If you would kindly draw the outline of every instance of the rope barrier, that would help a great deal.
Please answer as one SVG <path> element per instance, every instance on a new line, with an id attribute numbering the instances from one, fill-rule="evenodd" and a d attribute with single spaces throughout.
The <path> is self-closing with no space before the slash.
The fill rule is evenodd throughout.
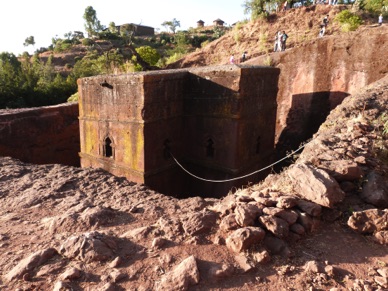
<path id="1" fill-rule="evenodd" d="M 221 183 L 233 181 L 245 178 L 258 173 L 267 169 L 273 166 L 290 157 L 305 147 L 308 143 L 305 144 L 301 146 L 296 150 L 279 160 L 265 167 L 248 174 L 242 176 L 229 179 L 221 180 L 211 180 L 200 177 L 192 173 L 182 166 L 178 161 L 173 155 L 170 151 L 171 156 L 180 168 L 188 174 L 197 179 L 207 182 L 217 183 Z"/>

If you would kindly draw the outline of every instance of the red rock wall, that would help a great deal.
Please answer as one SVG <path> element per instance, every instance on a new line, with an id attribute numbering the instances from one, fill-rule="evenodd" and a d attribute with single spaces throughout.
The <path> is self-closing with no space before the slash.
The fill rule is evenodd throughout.
<path id="1" fill-rule="evenodd" d="M 78 154 L 80 146 L 78 114 L 78 103 L 70 103 L 53 106 L 27 109 L 9 110 L 0 110 L 0 156 L 9 156 L 19 159 L 24 162 L 39 164 L 46 164 L 57 163 L 66 165 L 79 166 L 80 163 Z"/>
<path id="2" fill-rule="evenodd" d="M 281 69 L 279 80 L 279 89 L 277 99 L 278 105 L 276 131 L 276 143 L 283 147 L 295 148 L 303 141 L 311 137 L 315 133 L 330 111 L 347 96 L 356 92 L 361 88 L 385 76 L 388 71 L 388 59 L 387 55 L 388 43 L 388 27 L 365 27 L 363 31 L 344 35 L 340 38 L 329 35 L 312 41 L 312 43 L 303 47 L 294 48 L 278 53 L 272 53 L 271 57 L 276 67 Z M 262 57 L 248 62 L 257 65 L 264 63 L 267 57 Z"/>

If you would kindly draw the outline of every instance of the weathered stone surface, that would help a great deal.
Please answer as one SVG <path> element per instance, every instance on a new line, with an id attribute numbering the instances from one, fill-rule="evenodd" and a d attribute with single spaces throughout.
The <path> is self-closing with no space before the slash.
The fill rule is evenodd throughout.
<path id="1" fill-rule="evenodd" d="M 293 182 L 296 191 L 303 197 L 308 200 L 316 203 L 322 206 L 329 207 L 333 207 L 337 203 L 342 201 L 345 197 L 345 193 L 340 188 L 338 183 L 323 170 L 317 169 L 311 166 L 306 164 L 300 163 L 301 164 L 296 164 L 290 167 L 287 173 Z"/>
<path id="2" fill-rule="evenodd" d="M 240 255 L 235 256 L 235 260 L 241 270 L 245 273 L 251 271 L 255 266 L 253 262 L 244 254 L 238 254 Z"/>
<path id="3" fill-rule="evenodd" d="M 363 200 L 377 207 L 382 208 L 388 208 L 388 179 L 380 175 L 373 170 L 367 177 L 367 182 L 363 187 L 362 192 L 360 196 Z"/>
<path id="4" fill-rule="evenodd" d="M 69 283 L 68 282 L 58 281 L 54 284 L 53 291 L 56 291 L 71 290 L 71 287 Z"/>
<path id="5" fill-rule="evenodd" d="M 128 237 L 137 240 L 141 240 L 153 236 L 155 229 L 155 227 L 151 226 L 143 226 L 145 227 L 141 227 L 130 230 L 121 235 L 121 237 Z"/>
<path id="6" fill-rule="evenodd" d="M 378 243 L 384 245 L 388 245 L 388 232 L 387 230 L 385 231 L 379 231 L 375 233 L 374 234 L 374 240 Z"/>
<path id="7" fill-rule="evenodd" d="M 218 265 L 213 267 L 209 270 L 209 274 L 214 280 L 218 281 L 225 278 L 232 276 L 235 271 L 235 270 L 234 266 L 230 264 L 225 263 L 220 266 Z"/>
<path id="8" fill-rule="evenodd" d="M 128 274 L 122 271 L 117 269 L 114 269 L 110 272 L 109 276 L 112 280 L 112 281 L 116 283 L 120 281 L 121 280 L 122 280 L 128 276 Z"/>
<path id="9" fill-rule="evenodd" d="M 286 257 L 290 255 L 290 251 L 286 242 L 283 240 L 279 238 L 269 235 L 268 235 L 263 239 L 263 244 L 267 250 L 268 250 L 271 255 L 282 255 Z"/>
<path id="10" fill-rule="evenodd" d="M 285 238 L 288 236 L 289 232 L 289 224 L 284 220 L 274 216 L 264 215 L 259 217 L 259 220 L 261 223 L 265 228 L 276 236 L 280 238 Z"/>
<path id="11" fill-rule="evenodd" d="M 21 278 L 26 274 L 30 275 L 31 272 L 37 267 L 43 264 L 55 255 L 57 254 L 57 251 L 53 248 L 48 248 L 34 253 L 28 257 L 19 262 L 10 272 L 5 275 L 5 279 L 8 281 L 11 281 L 15 279 L 19 279 Z"/>
<path id="12" fill-rule="evenodd" d="M 296 211 L 288 209 L 284 209 L 273 207 L 267 207 L 263 209 L 263 213 L 270 215 L 276 216 L 286 221 L 290 225 L 294 224 L 297 220 L 298 219 L 298 215 Z"/>
<path id="13" fill-rule="evenodd" d="M 195 257 L 191 256 L 184 260 L 171 271 L 162 277 L 160 284 L 158 284 L 156 290 L 160 290 L 160 291 L 164 290 L 168 291 L 173 290 L 188 290 L 189 286 L 195 285 L 199 283 L 200 276 Z"/>
<path id="14" fill-rule="evenodd" d="M 119 256 L 117 257 L 108 265 L 112 268 L 116 268 L 122 264 L 123 263 L 123 259 Z"/>
<path id="15" fill-rule="evenodd" d="M 370 209 L 369 210 L 354 212 L 349 218 L 347 223 L 349 227 L 356 231 L 360 233 L 366 234 L 384 230 L 388 230 L 388 210 Z"/>
<path id="16" fill-rule="evenodd" d="M 305 230 L 305 229 L 301 224 L 297 223 L 294 224 L 290 226 L 290 231 L 291 231 L 299 235 L 304 235 L 306 231 Z"/>
<path id="17" fill-rule="evenodd" d="M 63 280 L 73 280 L 77 279 L 81 277 L 81 271 L 79 269 L 72 267 L 70 268 L 68 268 L 64 273 L 60 275 L 60 279 Z"/>
<path id="18" fill-rule="evenodd" d="M 66 213 L 55 217 L 47 218 L 42 221 L 48 228 L 50 233 L 64 232 L 66 231 L 70 232 L 92 230 L 99 226 L 107 225 L 113 220 L 116 214 L 112 209 L 107 208 L 99 206 L 94 207 L 90 205 L 88 206 L 81 205 L 76 209 L 72 209 Z"/>
<path id="19" fill-rule="evenodd" d="M 268 263 L 271 259 L 271 257 L 268 251 L 264 250 L 265 251 L 255 253 L 253 254 L 253 258 L 256 262 L 256 263 L 260 264 L 264 264 Z"/>
<path id="20" fill-rule="evenodd" d="M 384 288 L 388 288 L 388 278 L 386 277 L 379 276 L 375 276 L 374 279 L 375 282 L 380 286 Z"/>
<path id="21" fill-rule="evenodd" d="M 314 260 L 310 261 L 309 261 L 304 265 L 304 269 L 306 273 L 314 273 L 312 274 L 322 273 L 324 270 L 324 266 L 320 263 Z"/>
<path id="22" fill-rule="evenodd" d="M 344 181 L 351 181 L 356 180 L 362 178 L 364 173 L 360 167 L 356 162 L 348 160 L 332 160 L 334 161 L 330 161 L 322 162 L 319 166 L 319 167 L 325 170 L 335 179 L 339 182 Z"/>
<path id="23" fill-rule="evenodd" d="M 79 113 L 78 103 L 71 102 L 59 105 L 20 109 L 16 112 L 11 112 L 4 114 L 0 114 L 0 124 L 5 125 L 0 127 L 0 152 L 2 156 L 9 156 L 20 160 L 24 162 L 39 164 L 60 164 L 74 166 L 79 166 L 80 164 L 78 153 L 80 148 L 79 121 L 78 119 Z"/>
<path id="24" fill-rule="evenodd" d="M 163 246 L 169 241 L 164 238 L 159 237 L 155 238 L 154 238 L 152 242 L 151 247 L 155 249 L 159 249 L 163 247 Z"/>
<path id="25" fill-rule="evenodd" d="M 388 267 L 382 267 L 384 268 L 380 268 L 376 270 L 379 275 L 383 277 L 388 278 Z"/>
<path id="26" fill-rule="evenodd" d="M 196 235 L 206 233 L 210 231 L 215 225 L 217 217 L 217 215 L 214 211 L 205 210 L 204 211 L 197 213 L 193 213 L 186 217 L 182 219 L 182 225 L 184 230 L 186 234 L 191 235 Z"/>
<path id="27" fill-rule="evenodd" d="M 257 218 L 261 213 L 261 210 L 256 205 L 250 204 L 246 204 L 242 205 L 238 205 L 234 210 L 236 222 L 241 226 L 243 227 L 248 226 L 252 226 L 254 225 Z"/>
<path id="28" fill-rule="evenodd" d="M 220 226 L 219 226 L 221 230 L 226 231 L 234 230 L 238 228 L 239 228 L 239 226 L 236 221 L 236 214 L 233 213 L 233 214 L 228 215 L 224 217 L 221 221 Z"/>
<path id="29" fill-rule="evenodd" d="M 297 203 L 297 199 L 295 197 L 289 196 L 281 196 L 283 197 L 279 197 L 277 201 L 276 207 L 281 208 L 287 209 L 290 208 L 294 207 Z"/>
<path id="30" fill-rule="evenodd" d="M 182 236 L 184 232 L 181 221 L 177 218 L 168 218 L 162 217 L 157 221 L 158 228 L 161 232 L 163 236 L 169 239 L 174 240 L 179 240 Z"/>
<path id="31" fill-rule="evenodd" d="M 240 252 L 249 248 L 254 244 L 260 243 L 263 239 L 265 235 L 265 231 L 262 228 L 258 227 L 246 227 L 235 230 L 226 240 L 226 246 L 230 249 L 235 252 Z"/>
<path id="32" fill-rule="evenodd" d="M 313 218 L 309 215 L 303 212 L 297 211 L 297 212 L 299 216 L 297 222 L 301 225 L 302 225 L 306 232 L 309 232 L 313 230 L 315 222 L 314 222 Z"/>
<path id="33" fill-rule="evenodd" d="M 91 232 L 69 237 L 61 246 L 59 250 L 59 253 L 67 258 L 74 259 L 86 262 L 97 261 L 104 261 L 110 259 L 114 256 L 114 252 L 117 248 L 116 242 L 113 238 L 101 233 L 95 232 Z"/>
<path id="34" fill-rule="evenodd" d="M 319 205 L 315 203 L 304 200 L 299 200 L 297 203 L 298 208 L 302 210 L 304 212 L 314 217 L 317 217 L 321 215 L 322 211 L 322 207 Z"/>

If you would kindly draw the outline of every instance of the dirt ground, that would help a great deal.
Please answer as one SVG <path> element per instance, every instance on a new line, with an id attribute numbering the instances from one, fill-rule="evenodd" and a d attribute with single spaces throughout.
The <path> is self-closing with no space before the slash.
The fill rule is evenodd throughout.
<path id="1" fill-rule="evenodd" d="M 386 207 L 373 205 L 360 198 L 360 190 L 369 172 L 377 171 L 388 182 L 387 146 L 387 139 L 376 119 L 388 111 L 388 79 L 387 77 L 354 96 L 349 96 L 328 118 L 313 139 L 327 146 L 337 153 L 354 153 L 364 173 L 362 177 L 340 185 L 345 193 L 345 199 L 333 208 L 322 207 L 322 214 L 311 218 L 312 224 L 303 235 L 293 235 L 280 240 L 265 228 L 265 236 L 270 242 L 255 243 L 240 251 L 232 250 L 228 241 L 233 231 L 222 227 L 227 214 L 258 200 L 253 199 L 254 193 L 275 191 L 275 184 L 283 184 L 284 188 L 276 188 L 279 193 L 287 191 L 289 185 L 281 173 L 273 176 L 269 182 L 240 189 L 222 199 L 191 197 L 183 200 L 167 196 L 98 169 L 84 169 L 60 165 L 39 165 L 27 164 L 8 157 L 0 157 L 0 273 L 0 290 L 334 290 L 388 290 L 386 271 L 388 267 L 388 245 L 376 243 L 373 233 L 365 235 L 356 232 L 348 226 L 348 219 L 354 212 L 377 208 L 386 211 Z M 329 160 L 320 157 L 324 155 L 311 143 L 297 159 L 320 167 Z M 256 46 L 258 37 L 244 34 L 245 41 L 232 49 L 244 50 Z M 209 53 L 205 60 L 193 54 L 185 63 L 209 64 L 216 61 Z M 314 11 L 314 23 L 331 10 L 323 6 Z M 308 26 L 310 20 L 296 21 L 299 11 L 293 10 L 286 15 L 295 22 Z M 191 268 L 184 268 L 181 263 L 193 256 L 195 260 Z M 291 35 L 296 39 L 302 28 L 291 31 Z M 230 51 L 224 48 L 225 54 L 221 56 L 227 61 Z M 360 126 L 367 129 L 361 136 L 357 135 Z M 382 224 L 388 226 L 387 216 L 381 216 Z M 273 27 L 274 32 L 287 22 L 281 22 Z M 252 224 L 263 229 L 256 217 Z M 250 56 L 263 54 L 255 51 Z"/>

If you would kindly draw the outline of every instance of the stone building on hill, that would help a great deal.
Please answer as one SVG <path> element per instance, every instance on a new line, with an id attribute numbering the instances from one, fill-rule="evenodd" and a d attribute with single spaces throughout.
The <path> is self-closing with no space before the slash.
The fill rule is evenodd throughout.
<path id="1" fill-rule="evenodd" d="M 266 173 L 261 173 L 242 179 L 227 181 L 221 183 L 199 180 L 194 175 L 210 180 L 228 180 L 250 173 L 270 164 L 274 148 L 274 137 L 276 117 L 279 68 L 261 67 L 228 65 L 224 66 L 144 72 L 121 75 L 112 75 L 89 77 L 78 80 L 79 92 L 80 149 L 81 167 L 91 167 L 102 168 L 118 176 L 122 176 L 166 194 L 209 195 L 226 195 L 231 188 L 258 181 Z M 185 173 L 177 162 L 192 174 Z"/>
<path id="2" fill-rule="evenodd" d="M 152 27 L 140 25 L 132 23 L 127 24 L 129 25 L 132 27 L 134 34 L 134 36 L 151 36 L 155 34 L 154 28 Z M 123 25 L 126 25 L 126 24 L 122 24 L 122 25 L 116 26 L 117 32 L 119 34 L 120 34 L 120 30 Z"/>

